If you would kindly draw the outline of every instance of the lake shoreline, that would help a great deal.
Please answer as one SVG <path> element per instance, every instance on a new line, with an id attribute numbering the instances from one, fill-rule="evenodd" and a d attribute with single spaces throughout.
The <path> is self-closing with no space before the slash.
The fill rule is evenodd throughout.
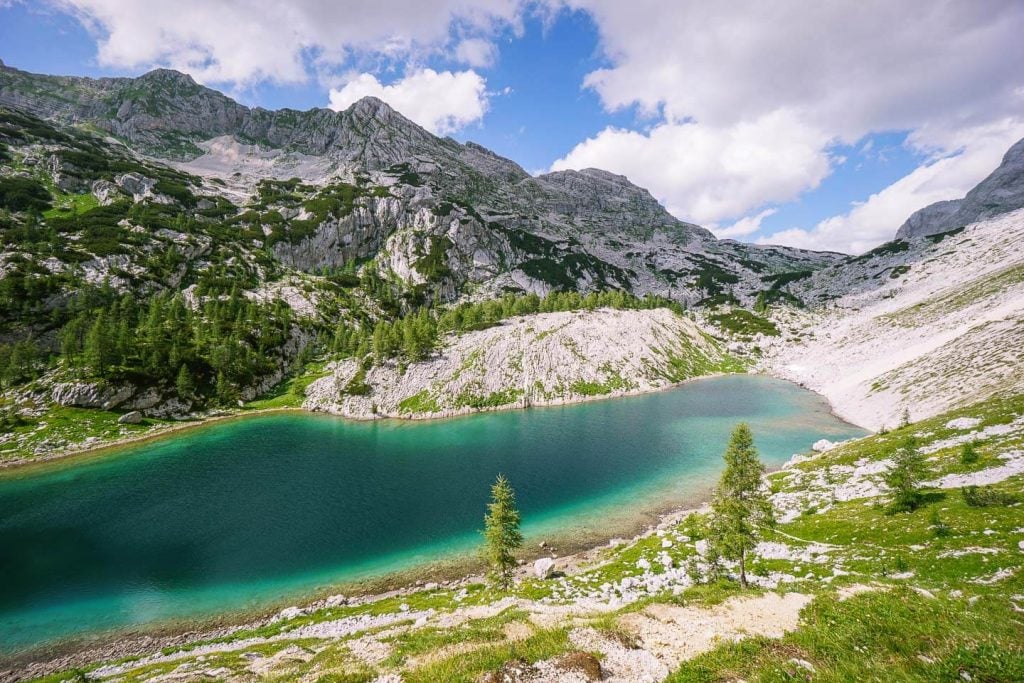
<path id="1" fill-rule="evenodd" d="M 606 394 L 566 399 L 562 398 L 528 405 L 510 404 L 501 406 L 477 408 L 467 408 L 439 413 L 417 413 L 406 415 L 383 415 L 375 417 L 350 416 L 326 411 L 310 410 L 300 407 L 247 408 L 229 409 L 206 415 L 198 415 L 193 419 L 183 420 L 179 423 L 159 423 L 146 432 L 99 443 L 91 443 L 36 457 L 16 459 L 0 462 L 0 477 L 28 472 L 37 466 L 43 467 L 61 463 L 75 463 L 88 458 L 112 454 L 121 449 L 158 441 L 226 422 L 289 413 L 316 415 L 357 422 L 372 422 L 386 420 L 413 423 L 458 419 L 478 414 L 573 406 L 587 403 L 663 393 L 698 381 L 729 376 L 760 376 L 787 381 L 807 389 L 824 399 L 821 394 L 793 380 L 766 372 L 749 372 L 745 373 L 714 373 L 691 378 L 662 387 L 647 389 L 619 390 Z M 832 405 L 825 399 L 831 415 L 854 426 L 859 426 L 836 413 Z"/>
<path id="2" fill-rule="evenodd" d="M 95 630 L 48 641 L 23 641 L 25 645 L 0 656 L 0 669 L 12 665 L 22 668 L 49 661 L 55 671 L 102 659 L 109 660 L 229 635 L 241 628 L 258 628 L 269 623 L 282 609 L 295 606 L 310 607 L 337 593 L 358 597 L 358 605 L 423 589 L 423 583 L 441 583 L 443 589 L 456 589 L 480 581 L 481 564 L 470 539 L 451 551 L 413 556 L 410 562 L 387 562 L 352 575 L 326 575 L 322 580 L 291 589 L 267 593 L 258 600 L 213 605 L 205 610 L 138 625 Z M 707 502 L 714 481 L 713 477 L 675 479 L 669 485 L 643 489 L 643 495 L 634 495 L 612 514 L 580 517 L 572 506 L 551 522 L 544 518 L 527 522 L 528 541 L 520 558 L 525 562 L 557 552 L 560 571 L 565 564 L 594 563 L 610 545 L 631 542 Z M 144 434 L 126 443 L 105 445 L 87 452 L 97 457 L 119 452 L 123 448 L 230 421 L 276 414 L 290 414 L 311 417 L 318 413 L 285 407 L 263 409 L 215 416 L 204 421 L 171 426 L 157 434 Z M 765 374 L 737 373 L 725 386 L 749 386 L 739 378 L 770 380 Z M 812 436 L 786 445 L 786 453 L 808 451 Z M 826 401 L 808 401 L 817 406 L 811 414 L 834 416 Z M 708 400 L 708 391 L 697 389 L 693 394 L 701 404 Z M 80 463 L 82 458 L 63 458 L 59 465 Z M 782 465 L 774 456 L 768 467 L 773 470 Z M 321 413 L 321 419 L 331 421 L 339 418 Z M 527 574 L 533 568 L 528 564 L 521 571 Z"/>
<path id="3" fill-rule="evenodd" d="M 252 610 L 232 610 L 202 618 L 182 619 L 68 639 L 6 655 L 0 655 L 0 682 L 26 680 L 93 663 L 141 657 L 170 648 L 183 648 L 198 642 L 224 638 L 243 630 L 258 629 L 272 624 L 283 610 L 293 608 L 312 611 L 323 608 L 332 597 L 344 595 L 348 605 L 360 605 L 412 594 L 425 590 L 425 584 L 436 583 L 440 589 L 456 589 L 485 581 L 482 562 L 476 558 L 464 556 L 457 559 L 435 561 L 385 573 L 378 577 L 356 581 L 340 582 L 300 596 L 293 595 Z M 685 501 L 638 512 L 634 531 L 621 533 L 596 532 L 596 536 L 574 541 L 554 535 L 546 536 L 543 547 L 538 543 L 525 543 L 516 577 L 532 577 L 534 560 L 552 556 L 555 549 L 567 551 L 556 555 L 561 570 L 571 575 L 583 567 L 592 568 L 601 564 L 600 553 L 614 547 L 629 545 L 682 521 L 689 514 L 705 511 L 712 492 L 706 488 L 686 497 Z"/>

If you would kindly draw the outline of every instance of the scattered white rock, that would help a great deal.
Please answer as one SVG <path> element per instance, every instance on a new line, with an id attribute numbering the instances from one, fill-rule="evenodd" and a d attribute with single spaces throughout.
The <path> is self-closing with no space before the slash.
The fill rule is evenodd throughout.
<path id="1" fill-rule="evenodd" d="M 981 420 L 977 418 L 967 417 L 952 419 L 944 425 L 948 429 L 954 429 L 959 430 L 972 429 L 980 424 Z"/>

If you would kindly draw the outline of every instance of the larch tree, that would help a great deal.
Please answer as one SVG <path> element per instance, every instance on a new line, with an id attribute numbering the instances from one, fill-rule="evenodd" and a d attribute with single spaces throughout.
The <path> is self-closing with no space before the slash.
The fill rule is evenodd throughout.
<path id="1" fill-rule="evenodd" d="M 893 494 L 892 507 L 894 511 L 914 511 L 922 502 L 921 481 L 927 473 L 927 466 L 924 456 L 920 451 L 916 440 L 912 435 L 902 440 L 893 456 L 893 464 L 885 477 L 886 482 Z"/>
<path id="2" fill-rule="evenodd" d="M 747 557 L 757 544 L 760 527 L 774 525 L 774 518 L 771 503 L 762 485 L 762 479 L 765 469 L 759 458 L 749 426 L 742 422 L 734 430 L 724 456 L 725 466 L 712 501 L 711 531 L 713 546 L 723 558 L 737 561 L 739 565 L 740 582 L 743 587 L 747 587 L 746 566 Z"/>
<path id="3" fill-rule="evenodd" d="M 514 551 L 522 546 L 523 538 L 520 528 L 521 517 L 516 505 L 514 492 L 506 477 L 499 474 L 491 490 L 491 499 L 484 522 L 485 556 L 489 566 L 492 580 L 501 590 L 507 590 L 511 585 L 514 571 L 517 565 Z"/>

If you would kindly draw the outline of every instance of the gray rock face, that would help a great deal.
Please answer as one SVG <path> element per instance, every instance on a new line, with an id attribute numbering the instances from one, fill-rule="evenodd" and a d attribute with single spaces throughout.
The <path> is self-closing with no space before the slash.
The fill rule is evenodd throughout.
<path id="1" fill-rule="evenodd" d="M 102 386 L 95 383 L 85 382 L 67 382 L 55 384 L 52 389 L 52 400 L 59 405 L 68 406 L 109 409 L 119 406 L 129 399 L 134 394 L 134 389 L 131 385 L 113 386 Z"/>
<path id="2" fill-rule="evenodd" d="M 126 413 L 118 418 L 118 424 L 138 424 L 142 422 L 143 416 L 141 412 L 137 411 L 133 411 Z"/>
<path id="3" fill-rule="evenodd" d="M 1004 156 L 999 167 L 961 199 L 940 202 L 927 206 L 911 215 L 898 231 L 896 236 L 899 240 L 942 233 L 1024 207 L 1024 138 L 1012 146 Z"/>
<path id="4" fill-rule="evenodd" d="M 376 98 L 364 98 L 345 110 L 273 111 L 245 107 L 175 71 L 157 70 L 136 78 L 91 79 L 44 76 L 0 66 L 0 103 L 63 122 L 88 122 L 112 134 L 135 149 L 165 159 L 185 171 L 224 180 L 233 186 L 223 194 L 236 203 L 247 201 L 259 177 L 297 177 L 314 184 L 367 181 L 378 187 L 390 187 L 391 197 L 364 198 L 347 216 L 324 220 L 298 242 L 275 241 L 274 254 L 287 266 L 308 271 L 341 266 L 355 259 L 375 258 L 411 288 L 429 282 L 430 294 L 448 300 L 458 297 L 469 282 L 486 295 L 513 289 L 541 294 L 558 289 L 624 288 L 636 294 L 658 294 L 693 303 L 719 292 L 724 282 L 742 299 L 754 299 L 766 272 L 811 269 L 837 262 L 840 256 L 778 247 L 759 247 L 715 239 L 709 231 L 674 217 L 649 193 L 622 176 L 595 169 L 561 171 L 532 177 L 515 163 L 477 145 L 434 136 Z M 137 200 L 164 201 L 141 176 L 117 177 L 117 187 Z M 275 206 L 287 220 L 296 209 Z"/>

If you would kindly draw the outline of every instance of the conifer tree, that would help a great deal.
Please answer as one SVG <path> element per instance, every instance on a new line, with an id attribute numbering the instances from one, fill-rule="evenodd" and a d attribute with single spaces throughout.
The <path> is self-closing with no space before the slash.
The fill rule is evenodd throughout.
<path id="1" fill-rule="evenodd" d="M 886 475 L 885 480 L 893 493 L 893 499 L 892 508 L 896 511 L 911 511 L 917 508 L 921 502 L 920 483 L 926 473 L 926 463 L 923 455 L 918 448 L 917 440 L 912 435 L 902 440 L 893 457 L 893 465 Z"/>
<path id="2" fill-rule="evenodd" d="M 511 585 L 513 573 L 517 563 L 513 553 L 522 545 L 523 539 L 520 529 L 520 514 L 516 507 L 514 492 L 506 477 L 499 474 L 491 490 L 491 499 L 485 519 L 485 555 L 490 567 L 492 579 L 500 589 L 507 590 Z"/>
<path id="3" fill-rule="evenodd" d="M 179 396 L 184 399 L 188 399 L 192 397 L 195 392 L 195 384 L 191 374 L 187 365 L 181 364 L 176 380 L 176 389 Z"/>
<path id="4" fill-rule="evenodd" d="M 765 471 L 753 442 L 752 434 L 747 424 L 741 423 L 734 430 L 724 456 L 725 466 L 712 502 L 711 539 L 716 550 L 724 558 L 739 561 L 740 582 L 743 587 L 747 587 L 746 568 L 746 557 L 757 544 L 759 527 L 774 524 L 772 506 L 762 486 L 762 477 Z"/>

